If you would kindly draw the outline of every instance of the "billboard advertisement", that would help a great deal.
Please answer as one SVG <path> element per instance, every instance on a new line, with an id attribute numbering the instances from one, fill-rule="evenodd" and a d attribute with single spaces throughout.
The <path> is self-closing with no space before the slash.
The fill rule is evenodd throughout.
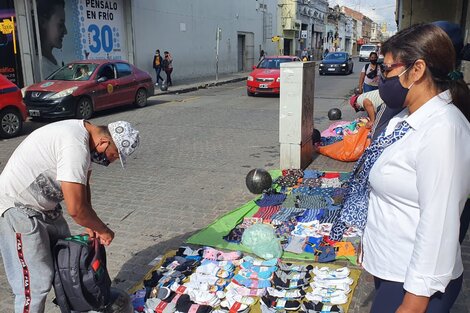
<path id="1" fill-rule="evenodd" d="M 94 59 L 124 59 L 126 55 L 125 30 L 124 0 L 107 1 L 101 0 L 36 0 L 41 52 L 42 56 L 41 62 L 42 76 L 46 77 L 61 66 L 73 60 Z"/>
<path id="2" fill-rule="evenodd" d="M 21 87 L 23 86 L 23 78 L 21 64 L 21 59 L 18 41 L 16 18 L 13 0 L 9 0 L 0 2 L 0 74 L 4 75 L 11 81 Z"/>

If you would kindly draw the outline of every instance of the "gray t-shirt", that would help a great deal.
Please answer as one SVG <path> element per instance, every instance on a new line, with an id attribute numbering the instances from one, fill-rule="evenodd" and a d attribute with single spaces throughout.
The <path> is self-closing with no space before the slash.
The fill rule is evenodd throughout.
<path id="1" fill-rule="evenodd" d="M 91 162 L 90 157 L 89 134 L 84 125 L 84 120 L 65 120 L 44 126 L 34 131 L 21 143 L 13 153 L 0 176 L 0 216 L 9 208 L 15 206 L 26 207 L 41 211 L 49 211 L 54 209 L 59 202 L 63 200 L 61 181 L 78 183 L 86 185 Z"/>

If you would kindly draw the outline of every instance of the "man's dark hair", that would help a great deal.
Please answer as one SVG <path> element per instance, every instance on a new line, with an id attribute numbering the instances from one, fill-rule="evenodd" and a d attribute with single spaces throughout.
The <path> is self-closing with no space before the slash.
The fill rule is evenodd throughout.
<path id="1" fill-rule="evenodd" d="M 109 136 L 111 139 L 112 137 L 108 127 L 106 126 L 100 125 L 98 126 L 97 126 L 99 130 L 99 133 L 103 135 Z"/>
<path id="2" fill-rule="evenodd" d="M 65 8 L 65 1 L 63 0 L 37 0 L 37 11 L 38 17 L 48 19 L 51 17 L 54 12 L 56 7 L 58 6 L 62 8 Z"/>

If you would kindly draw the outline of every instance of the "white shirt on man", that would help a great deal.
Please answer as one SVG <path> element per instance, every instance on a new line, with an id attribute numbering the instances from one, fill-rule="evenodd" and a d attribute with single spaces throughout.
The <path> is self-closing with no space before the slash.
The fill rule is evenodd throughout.
<path id="1" fill-rule="evenodd" d="M 375 111 L 377 111 L 377 109 L 380 105 L 384 103 L 380 96 L 379 91 L 380 90 L 374 90 L 367 92 L 363 93 L 357 97 L 356 103 L 357 103 L 356 107 L 359 109 L 364 109 L 364 101 L 365 99 L 369 99 L 372 103 L 374 107 Z"/>
<path id="2" fill-rule="evenodd" d="M 78 183 L 86 185 L 91 162 L 89 143 L 89 134 L 84 125 L 84 120 L 65 120 L 44 126 L 36 130 L 26 137 L 13 153 L 0 176 L 0 217 L 8 208 L 16 206 L 26 207 L 41 211 L 53 210 L 59 202 L 63 200 L 61 185 L 62 181 Z"/>
<path id="3" fill-rule="evenodd" d="M 400 121 L 406 120 L 412 128 L 401 139 L 385 149 L 371 169 L 369 179 L 371 187 L 367 225 L 363 236 L 364 254 L 363 266 L 371 274 L 382 279 L 398 282 L 404 282 L 404 289 L 413 294 L 428 297 L 438 291 L 444 292 L 450 280 L 458 278 L 462 274 L 463 269 L 459 239 L 460 214 L 470 191 L 470 179 L 467 172 L 470 167 L 470 124 L 457 108 L 451 102 L 450 93 L 445 91 L 430 100 L 412 114 L 406 109 L 390 120 L 385 133 L 389 135 Z"/>

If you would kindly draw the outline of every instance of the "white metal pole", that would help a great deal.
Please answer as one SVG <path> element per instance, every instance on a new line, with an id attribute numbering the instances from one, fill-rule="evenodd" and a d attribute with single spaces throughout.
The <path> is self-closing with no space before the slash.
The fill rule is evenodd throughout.
<path id="1" fill-rule="evenodd" d="M 218 80 L 218 71 L 219 53 L 219 48 L 220 34 L 220 30 L 219 26 L 217 26 L 216 37 L 216 83 Z"/>

